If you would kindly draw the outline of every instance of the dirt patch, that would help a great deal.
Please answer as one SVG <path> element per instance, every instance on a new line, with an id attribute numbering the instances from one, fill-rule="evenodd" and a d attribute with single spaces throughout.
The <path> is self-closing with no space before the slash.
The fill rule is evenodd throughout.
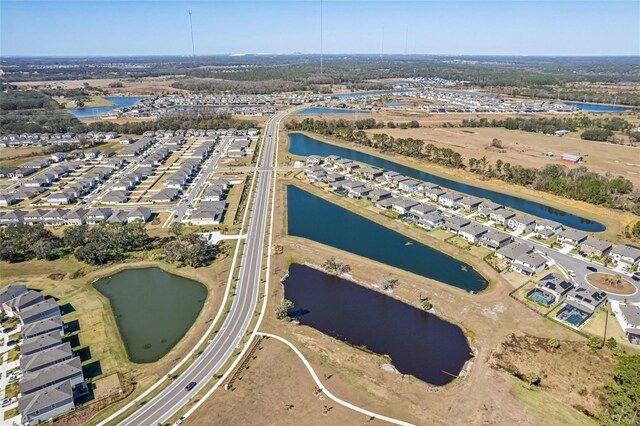
<path id="1" fill-rule="evenodd" d="M 584 413 L 592 415 L 603 410 L 599 387 L 612 377 L 615 361 L 605 349 L 594 353 L 588 347 L 584 341 L 560 341 L 560 346 L 554 349 L 550 347 L 548 338 L 539 337 L 528 334 L 510 334 L 492 353 L 489 361 L 491 366 L 497 369 L 504 370 L 517 377 L 522 377 L 531 372 L 537 374 L 540 379 L 539 387 L 547 391 L 559 400 L 571 406 Z"/>
<path id="2" fill-rule="evenodd" d="M 591 273 L 585 277 L 590 284 L 600 289 L 610 293 L 622 295 L 629 295 L 637 293 L 637 288 L 632 283 L 618 275 L 619 276 L 602 273 Z"/>

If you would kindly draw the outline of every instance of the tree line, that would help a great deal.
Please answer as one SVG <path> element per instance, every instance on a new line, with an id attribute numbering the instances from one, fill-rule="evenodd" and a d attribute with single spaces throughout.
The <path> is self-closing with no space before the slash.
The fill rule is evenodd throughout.
<path id="1" fill-rule="evenodd" d="M 168 263 L 176 263 L 182 266 L 202 267 L 210 265 L 224 249 L 220 245 L 212 246 L 195 234 L 180 232 L 166 238 L 155 238 L 148 235 L 143 222 L 123 223 L 103 223 L 93 226 L 83 225 L 67 227 L 59 237 L 41 224 L 30 225 L 26 224 L 13 224 L 0 229 L 0 260 L 10 262 L 21 262 L 35 259 L 52 260 L 71 255 L 80 261 L 92 265 L 102 265 L 123 261 L 132 253 L 159 250 Z"/>
<path id="2" fill-rule="evenodd" d="M 613 131 L 628 131 L 634 126 L 623 118 L 617 117 L 597 118 L 593 119 L 583 115 L 568 117 L 557 117 L 549 118 L 545 117 L 537 118 L 513 117 L 500 120 L 484 118 L 476 119 L 464 119 L 459 127 L 499 127 L 511 130 L 519 130 L 539 133 L 552 134 L 559 130 L 567 130 L 574 131 L 580 128 L 599 129 Z"/>
<path id="3" fill-rule="evenodd" d="M 640 215 L 640 191 L 634 191 L 633 183 L 622 176 L 601 175 L 584 167 L 572 169 L 560 164 L 551 164 L 539 169 L 510 164 L 498 158 L 493 164 L 485 156 L 479 159 L 469 158 L 467 163 L 460 153 L 449 148 L 439 147 L 416 138 L 394 138 L 386 134 L 375 133 L 372 138 L 362 130 L 357 130 L 354 124 L 345 120 L 326 121 L 307 118 L 300 122 L 294 120 L 287 124 L 286 129 L 293 131 L 307 131 L 338 138 L 361 145 L 378 149 L 382 151 L 419 159 L 447 167 L 465 169 L 485 178 L 495 178 L 518 185 L 593 204 L 631 211 Z"/>

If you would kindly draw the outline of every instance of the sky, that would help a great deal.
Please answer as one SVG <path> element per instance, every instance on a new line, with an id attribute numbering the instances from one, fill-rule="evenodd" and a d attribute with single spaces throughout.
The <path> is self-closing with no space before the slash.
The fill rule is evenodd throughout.
<path id="1" fill-rule="evenodd" d="M 321 0 L 273 1 L 266 0 L 256 1 L 118 0 L 104 1 L 88 0 L 60 1 L 0 0 L 0 56 L 94 56 L 191 55 L 191 43 L 188 10 L 192 10 L 195 55 L 242 53 L 319 53 L 321 49 L 320 24 Z M 484 1 L 408 1 L 324 0 L 322 50 L 326 53 L 373 53 L 477 55 L 544 55 L 565 56 L 640 55 L 640 1 L 583 1 L 577 0 L 555 1 Z"/>

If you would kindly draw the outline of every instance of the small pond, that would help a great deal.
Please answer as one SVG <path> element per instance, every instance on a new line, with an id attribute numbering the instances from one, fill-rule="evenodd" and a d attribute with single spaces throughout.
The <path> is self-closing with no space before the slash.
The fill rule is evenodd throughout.
<path id="1" fill-rule="evenodd" d="M 297 264 L 292 264 L 287 278 L 284 282 L 285 297 L 294 303 L 294 308 L 288 313 L 303 325 L 309 326 L 337 339 L 356 346 L 364 347 L 377 354 L 389 356 L 394 367 L 403 374 L 410 374 L 423 381 L 439 386 L 449 383 L 458 375 L 471 355 L 471 350 L 461 328 L 436 316 L 399 301 L 392 297 L 364 287 L 350 281 L 326 274 L 313 268 Z"/>
<path id="2" fill-rule="evenodd" d="M 194 323 L 203 306 L 207 296 L 207 288 L 202 284 L 190 279 L 171 274 L 157 267 L 150 268 L 127 269 L 105 278 L 95 281 L 94 286 L 101 294 L 108 298 L 121 336 L 130 360 L 136 363 L 148 363 L 156 361 L 169 352 L 183 337 Z"/>

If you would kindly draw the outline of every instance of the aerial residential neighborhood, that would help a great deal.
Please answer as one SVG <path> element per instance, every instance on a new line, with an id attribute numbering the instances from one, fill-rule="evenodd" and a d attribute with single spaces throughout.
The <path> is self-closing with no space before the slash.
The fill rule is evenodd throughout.
<path id="1" fill-rule="evenodd" d="M 640 4 L 636 1 L 383 1 L 139 2 L 73 2 L 3 1 L 0 36 L 0 423 L 4 425 L 112 426 L 245 425 L 640 425 Z"/>

